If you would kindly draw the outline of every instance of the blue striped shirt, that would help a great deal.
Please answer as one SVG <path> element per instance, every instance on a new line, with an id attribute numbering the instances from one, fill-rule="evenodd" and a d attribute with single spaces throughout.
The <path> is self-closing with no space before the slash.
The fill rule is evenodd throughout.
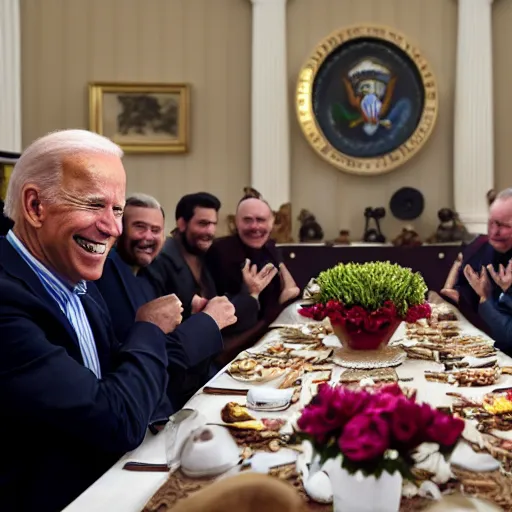
<path id="1" fill-rule="evenodd" d="M 51 297 L 55 300 L 62 311 L 71 324 L 77 335 L 78 340 L 85 367 L 89 368 L 98 378 L 101 378 L 101 372 L 97 350 L 92 330 L 79 296 L 87 292 L 86 281 L 80 281 L 76 286 L 72 287 L 64 282 L 48 269 L 31 254 L 11 230 L 7 234 L 6 238 L 13 247 L 39 278 L 45 289 Z"/>

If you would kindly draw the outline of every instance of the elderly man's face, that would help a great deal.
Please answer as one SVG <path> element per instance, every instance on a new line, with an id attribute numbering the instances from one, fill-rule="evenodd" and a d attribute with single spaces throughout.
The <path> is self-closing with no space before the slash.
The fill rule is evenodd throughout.
<path id="1" fill-rule="evenodd" d="M 239 206 L 236 216 L 236 225 L 238 233 L 243 243 L 248 246 L 255 249 L 259 249 L 268 241 L 273 225 L 273 214 L 266 203 L 256 198 L 245 199 Z"/>
<path id="2" fill-rule="evenodd" d="M 125 173 L 121 160 L 116 156 L 91 154 L 69 158 L 63 162 L 63 175 L 56 202 L 42 203 L 42 214 L 36 236 L 47 263 L 65 279 L 74 284 L 82 279 L 94 281 L 101 277 L 105 260 L 111 248 L 122 231 L 122 217 L 124 204 L 126 181 Z"/>
<path id="3" fill-rule="evenodd" d="M 163 215 L 160 209 L 146 207 L 132 206 L 126 206 L 123 218 L 123 233 L 118 242 L 117 249 L 124 260 L 131 265 L 135 265 L 139 267 L 146 267 L 151 263 L 161 250 L 164 240 L 164 220 Z"/>
<path id="4" fill-rule="evenodd" d="M 506 199 L 498 199 L 494 201 L 489 210 L 488 229 L 489 243 L 495 250 L 501 253 L 505 253 L 512 249 L 512 198 L 508 198 Z"/>

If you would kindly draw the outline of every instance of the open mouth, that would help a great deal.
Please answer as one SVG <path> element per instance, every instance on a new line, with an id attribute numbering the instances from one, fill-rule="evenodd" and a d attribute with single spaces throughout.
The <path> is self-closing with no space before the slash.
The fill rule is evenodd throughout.
<path id="1" fill-rule="evenodd" d="M 86 251 L 92 254 L 97 254 L 101 255 L 105 253 L 107 245 L 104 243 L 98 243 L 77 235 L 74 235 L 73 238 L 78 245 Z"/>
<path id="2" fill-rule="evenodd" d="M 146 254 L 152 254 L 154 251 L 155 246 L 153 245 L 149 246 L 136 246 L 135 248 L 138 252 L 142 252 Z"/>

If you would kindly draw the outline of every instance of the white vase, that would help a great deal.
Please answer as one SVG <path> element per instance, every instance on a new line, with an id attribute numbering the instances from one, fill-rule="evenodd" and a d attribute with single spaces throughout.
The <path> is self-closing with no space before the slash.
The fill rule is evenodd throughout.
<path id="1" fill-rule="evenodd" d="M 366 477 L 360 472 L 352 475 L 342 468 L 339 457 L 329 465 L 328 471 L 333 490 L 333 512 L 376 512 L 399 512 L 402 490 L 402 475 L 398 472 L 391 474 L 384 472 L 378 479 L 373 476 Z"/>

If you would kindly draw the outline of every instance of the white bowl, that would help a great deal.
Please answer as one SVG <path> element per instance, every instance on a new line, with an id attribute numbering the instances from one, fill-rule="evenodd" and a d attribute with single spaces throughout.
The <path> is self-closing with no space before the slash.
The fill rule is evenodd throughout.
<path id="1" fill-rule="evenodd" d="M 188 476 L 193 477 L 214 476 L 222 473 L 237 465 L 240 459 L 240 453 L 239 448 L 227 429 L 224 427 L 212 425 L 200 427 L 192 432 L 183 447 L 181 454 L 181 469 Z"/>

